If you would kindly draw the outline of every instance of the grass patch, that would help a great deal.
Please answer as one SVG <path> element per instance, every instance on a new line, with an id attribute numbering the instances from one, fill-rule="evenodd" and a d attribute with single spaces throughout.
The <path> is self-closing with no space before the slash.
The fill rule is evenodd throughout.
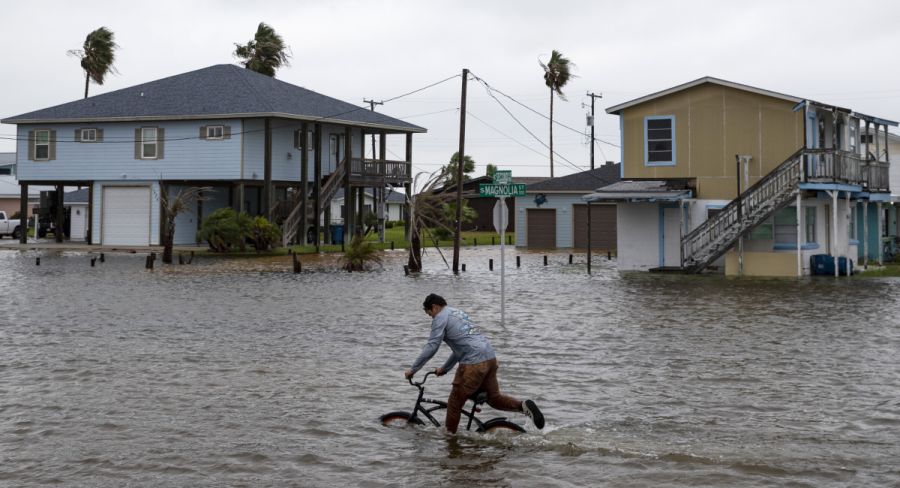
<path id="1" fill-rule="evenodd" d="M 900 263 L 894 262 L 886 263 L 881 268 L 876 265 L 870 265 L 869 270 L 864 270 L 861 268 L 854 269 L 855 272 L 854 277 L 858 278 L 889 277 L 900 277 Z"/>

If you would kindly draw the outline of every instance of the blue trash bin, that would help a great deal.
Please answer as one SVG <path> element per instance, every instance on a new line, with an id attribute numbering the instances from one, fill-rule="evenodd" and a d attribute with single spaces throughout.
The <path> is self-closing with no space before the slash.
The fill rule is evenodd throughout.
<path id="1" fill-rule="evenodd" d="M 333 244 L 344 244 L 344 231 L 343 226 L 331 226 L 331 236 Z"/>
<path id="2" fill-rule="evenodd" d="M 835 272 L 834 265 L 834 257 L 826 254 L 819 254 L 810 256 L 811 266 L 811 273 L 814 275 L 827 275 L 834 276 Z M 847 275 L 847 257 L 838 257 L 838 275 Z M 849 261 L 850 274 L 853 274 L 853 260 Z"/>

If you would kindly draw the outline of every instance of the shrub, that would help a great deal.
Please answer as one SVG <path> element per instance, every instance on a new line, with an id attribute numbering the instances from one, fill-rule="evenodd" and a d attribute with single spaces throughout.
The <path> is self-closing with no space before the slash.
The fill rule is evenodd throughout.
<path id="1" fill-rule="evenodd" d="M 363 235 L 357 233 L 350 242 L 343 257 L 343 269 L 350 271 L 364 271 L 369 263 L 381 263 L 382 257 L 374 246 L 369 242 L 365 240 Z"/>
<path id="2" fill-rule="evenodd" d="M 385 223 L 384 225 L 386 229 L 390 229 L 394 227 L 394 222 L 392 221 L 385 221 Z"/>
<path id="3" fill-rule="evenodd" d="M 238 247 L 241 251 L 245 250 L 245 238 L 248 234 L 252 222 L 249 216 L 243 212 L 239 214 L 230 208 L 226 207 L 215 210 L 202 223 L 201 228 L 197 235 L 199 241 L 207 241 L 211 250 L 215 252 L 227 252 L 233 247 Z"/>
<path id="4" fill-rule="evenodd" d="M 274 248 L 281 239 L 281 230 L 262 216 L 258 216 L 253 219 L 249 229 L 249 234 L 248 238 L 253 244 L 257 252 L 268 251 Z"/>

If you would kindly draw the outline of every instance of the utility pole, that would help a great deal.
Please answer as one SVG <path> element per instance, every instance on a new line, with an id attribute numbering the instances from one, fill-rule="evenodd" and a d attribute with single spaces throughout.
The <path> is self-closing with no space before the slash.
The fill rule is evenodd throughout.
<path id="1" fill-rule="evenodd" d="M 368 100 L 364 99 L 364 103 L 370 104 L 370 110 L 374 112 L 376 105 L 383 105 L 384 101 L 379 101 L 377 102 L 373 100 Z M 376 159 L 375 135 L 373 132 L 372 137 L 372 159 Z M 384 155 L 382 155 L 382 159 L 384 159 Z"/>
<path id="2" fill-rule="evenodd" d="M 591 97 L 591 139 L 590 162 L 590 166 L 592 170 L 595 169 L 594 157 L 595 149 L 594 124 L 595 106 L 595 100 L 598 98 L 602 98 L 602 94 L 596 94 L 588 91 L 587 96 Z"/>
<path id="3" fill-rule="evenodd" d="M 587 96 L 591 97 L 591 109 L 590 128 L 591 132 L 590 151 L 590 166 L 591 170 L 595 170 L 595 162 L 594 158 L 595 152 L 595 140 L 594 133 L 595 121 L 594 117 L 595 111 L 595 100 L 598 98 L 602 98 L 602 94 L 595 94 L 588 91 Z M 591 249 L 591 234 L 592 228 L 591 203 L 587 202 L 587 259 L 587 271 L 590 276 L 591 273 L 592 256 Z"/>
<path id="4" fill-rule="evenodd" d="M 461 232 L 462 204 L 462 192 L 464 172 L 465 150 L 465 132 L 466 110 L 466 99 L 467 81 L 469 70 L 464 68 L 462 71 L 462 85 L 460 111 L 460 126 L 458 168 L 457 174 L 456 217 L 456 223 L 454 241 L 453 264 L 453 273 L 458 275 L 459 269 L 459 256 Z"/>

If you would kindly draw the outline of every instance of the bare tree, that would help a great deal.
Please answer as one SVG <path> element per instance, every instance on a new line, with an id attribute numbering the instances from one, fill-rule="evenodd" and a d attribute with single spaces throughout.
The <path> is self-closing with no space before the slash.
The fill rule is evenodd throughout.
<path id="1" fill-rule="evenodd" d="M 448 264 L 438 245 L 439 238 L 434 231 L 442 230 L 451 235 L 455 230 L 454 222 L 448 222 L 445 206 L 449 204 L 455 204 L 455 193 L 449 192 L 437 193 L 437 189 L 448 177 L 446 166 L 440 170 L 431 174 L 421 173 L 416 175 L 413 186 L 421 189 L 417 194 L 412 196 L 410 203 L 410 253 L 408 263 L 409 271 L 422 271 L 422 238 L 429 239 L 446 264 Z M 421 179 L 425 179 L 420 185 Z"/>
<path id="2" fill-rule="evenodd" d="M 161 185 L 160 199 L 165 213 L 164 230 L 163 243 L 164 247 L 162 259 L 163 263 L 172 264 L 172 258 L 176 223 L 175 222 L 178 215 L 190 210 L 190 206 L 192 202 L 200 202 L 209 200 L 209 194 L 213 191 L 212 187 L 190 187 L 181 189 L 173 195 L 170 195 L 166 185 Z"/>

